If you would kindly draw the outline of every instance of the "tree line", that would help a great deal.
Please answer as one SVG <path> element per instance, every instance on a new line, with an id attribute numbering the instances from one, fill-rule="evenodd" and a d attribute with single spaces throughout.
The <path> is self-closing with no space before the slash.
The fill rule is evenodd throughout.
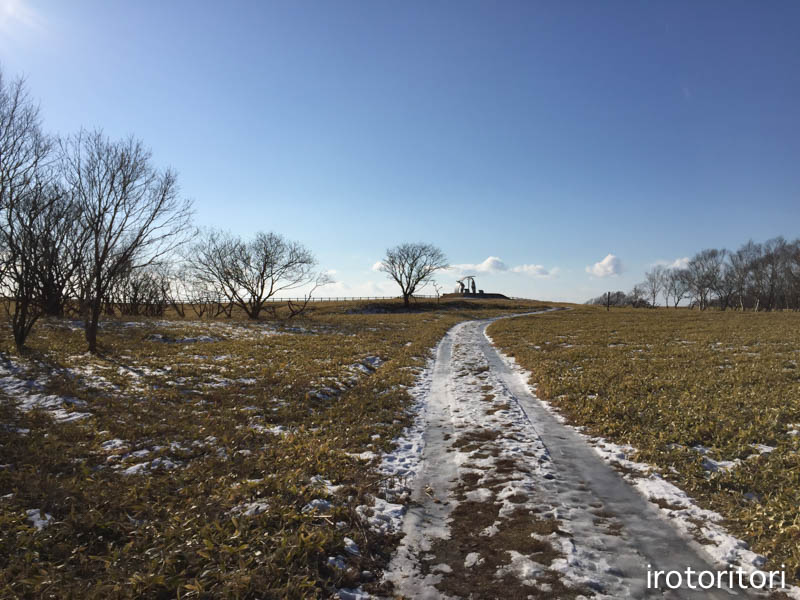
<path id="1" fill-rule="evenodd" d="M 315 272 L 316 260 L 307 248 L 276 233 L 257 232 L 250 240 L 215 230 L 200 232 L 192 225 L 193 203 L 181 196 L 175 171 L 156 167 L 151 152 L 134 136 L 113 141 L 100 130 L 84 130 L 63 138 L 43 132 L 39 108 L 30 99 L 23 78 L 8 82 L 0 71 L 0 293 L 17 348 L 22 348 L 35 323 L 44 315 L 61 316 L 72 314 L 83 319 L 88 350 L 97 353 L 97 334 L 102 314 L 161 316 L 170 305 L 182 317 L 190 309 L 196 316 L 230 314 L 236 305 L 251 318 L 258 319 L 270 298 L 279 292 L 303 286 L 313 289 L 330 281 L 326 274 Z M 288 303 L 290 317 L 303 312 L 312 292 L 307 293 L 306 302 Z"/>
<path id="2" fill-rule="evenodd" d="M 734 251 L 723 249 L 704 249 L 693 256 L 684 266 L 670 268 L 658 265 L 646 272 L 644 281 L 627 293 L 620 291 L 608 293 L 590 300 L 589 304 L 612 306 L 656 307 L 662 297 L 665 306 L 677 307 L 685 300 L 690 307 L 702 310 L 710 308 L 762 311 L 783 310 L 800 310 L 800 239 L 790 242 L 780 236 L 761 243 L 749 241 Z"/>

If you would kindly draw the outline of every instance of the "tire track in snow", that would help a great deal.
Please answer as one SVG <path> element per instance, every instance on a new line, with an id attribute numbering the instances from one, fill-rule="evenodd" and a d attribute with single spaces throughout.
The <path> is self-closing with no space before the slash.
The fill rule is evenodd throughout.
<path id="1" fill-rule="evenodd" d="M 509 515 L 520 506 L 535 508 L 538 517 L 558 520 L 559 531 L 543 537 L 561 556 L 544 565 L 509 552 L 509 566 L 501 568 L 505 575 L 513 574 L 535 594 L 537 586 L 547 590 L 546 575 L 556 572 L 564 583 L 602 598 L 746 598 L 742 590 L 647 590 L 647 565 L 653 570 L 685 572 L 688 566 L 697 571 L 722 569 L 695 542 L 682 536 L 658 511 L 595 453 L 578 432 L 560 423 L 530 391 L 524 378 L 503 360 L 484 333 L 491 320 L 463 322 L 450 330 L 437 348 L 431 387 L 422 407 L 426 423 L 422 463 L 412 489 L 411 503 L 403 522 L 404 537 L 383 578 L 394 584 L 395 593 L 407 598 L 445 598 L 443 581 L 455 566 L 468 580 L 471 570 L 460 565 L 430 564 L 437 560 L 437 548 L 450 538 L 451 516 L 463 493 L 463 481 L 470 476 L 489 482 L 501 459 L 521 466 L 501 480 L 502 490 L 477 488 L 469 492 L 501 506 L 499 516 Z M 495 456 L 487 458 L 480 450 L 460 451 L 459 438 L 477 429 L 498 435 L 491 443 Z M 502 595 L 504 586 L 475 580 L 474 597 Z M 481 392 L 492 391 L 495 412 L 489 411 Z M 480 544 L 464 563 L 472 565 L 480 560 Z M 487 541 L 504 524 L 501 518 L 492 531 L 480 533 Z"/>

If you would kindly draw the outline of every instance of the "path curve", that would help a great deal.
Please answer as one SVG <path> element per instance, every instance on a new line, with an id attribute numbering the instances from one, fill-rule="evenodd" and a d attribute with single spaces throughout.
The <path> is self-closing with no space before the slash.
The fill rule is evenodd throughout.
<path id="1" fill-rule="evenodd" d="M 697 544 L 683 537 L 658 511 L 599 456 L 576 431 L 559 422 L 530 391 L 520 372 L 511 369 L 486 337 L 486 328 L 494 319 L 464 322 L 452 328 L 437 347 L 431 388 L 422 406 L 426 423 L 422 463 L 414 483 L 410 507 L 403 521 L 404 537 L 384 576 L 394 586 L 394 593 L 406 598 L 447 598 L 448 587 L 443 584 L 454 566 L 433 564 L 442 554 L 443 541 L 449 539 L 456 498 L 482 499 L 501 507 L 497 525 L 503 526 L 502 518 L 522 506 L 560 523 L 559 531 L 541 539 L 551 542 L 562 557 L 543 565 L 517 556 L 508 570 L 535 587 L 544 569 L 557 574 L 563 582 L 601 598 L 750 598 L 740 590 L 647 589 L 647 566 L 658 571 L 714 570 L 719 569 Z M 465 493 L 464 479 L 486 481 L 499 464 L 508 464 L 518 465 L 494 490 L 475 485 Z M 503 588 L 477 579 L 470 592 L 474 598 L 505 597 Z M 495 529 L 483 532 L 465 566 L 479 563 L 483 543 L 490 544 Z M 464 440 L 477 432 L 498 437 L 485 444 L 464 445 Z M 457 565 L 462 578 L 469 579 L 473 570 Z"/>

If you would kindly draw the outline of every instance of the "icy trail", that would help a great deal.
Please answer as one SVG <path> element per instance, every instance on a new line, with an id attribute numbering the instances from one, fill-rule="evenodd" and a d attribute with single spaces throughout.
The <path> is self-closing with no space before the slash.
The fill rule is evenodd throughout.
<path id="1" fill-rule="evenodd" d="M 517 553 L 500 551 L 510 556 L 501 574 L 514 577 L 537 598 L 537 590 L 547 590 L 546 575 L 599 598 L 749 598 L 741 591 L 647 589 L 647 565 L 653 570 L 685 572 L 688 566 L 697 571 L 724 569 L 695 542 L 680 534 L 661 513 L 604 461 L 580 433 L 562 423 L 531 392 L 522 374 L 497 352 L 484 333 L 491 320 L 463 322 L 449 331 L 437 348 L 430 389 L 423 402 L 424 448 L 412 493 L 412 503 L 403 521 L 404 538 L 384 577 L 394 584 L 394 593 L 405 598 L 445 598 L 449 589 L 442 581 L 452 572 L 469 579 L 504 523 L 504 518 L 522 508 L 529 508 L 545 519 L 558 519 L 558 531 L 542 537 L 560 556 L 543 565 Z M 462 564 L 441 564 L 441 539 L 456 547 L 463 541 L 452 536 L 452 513 L 461 498 L 501 507 L 496 523 L 481 532 Z M 503 585 L 476 579 L 470 593 L 475 598 L 504 596 Z M 479 432 L 486 443 L 464 444 Z"/>

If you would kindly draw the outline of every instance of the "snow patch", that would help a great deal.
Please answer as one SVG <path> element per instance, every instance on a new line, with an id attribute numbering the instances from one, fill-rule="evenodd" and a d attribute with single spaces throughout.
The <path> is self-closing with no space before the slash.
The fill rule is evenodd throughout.
<path id="1" fill-rule="evenodd" d="M 497 570 L 496 577 L 501 578 L 507 575 L 511 575 L 515 577 L 525 585 L 535 587 L 537 584 L 536 577 L 546 571 L 544 566 L 530 559 L 526 556 L 516 551 L 511 550 L 507 551 L 510 556 L 511 560 L 510 564 L 502 566 Z"/>
<path id="2" fill-rule="evenodd" d="M 485 559 L 481 557 L 479 553 L 475 552 L 471 552 L 465 557 L 464 566 L 467 570 L 474 566 L 478 566 L 484 563 Z"/>
<path id="3" fill-rule="evenodd" d="M 262 501 L 256 501 L 248 503 L 240 504 L 232 509 L 230 513 L 239 514 L 243 516 L 250 517 L 264 513 L 268 510 L 269 506 L 268 502 Z"/>
<path id="4" fill-rule="evenodd" d="M 430 357 L 413 385 L 408 392 L 414 400 L 409 412 L 414 415 L 412 423 L 394 442 L 394 449 L 390 452 L 383 454 L 377 469 L 381 473 L 384 484 L 378 495 L 372 498 L 372 504 L 357 507 L 357 512 L 369 525 L 375 531 L 386 534 L 400 530 L 406 509 L 402 503 L 409 498 L 413 483 L 421 467 L 424 444 L 423 436 L 425 429 L 425 400 L 432 386 L 434 358 Z M 370 452 L 371 458 L 375 458 L 374 454 Z"/>
<path id="5" fill-rule="evenodd" d="M 646 498 L 658 506 L 660 511 L 681 531 L 690 538 L 698 529 L 694 523 L 700 521 L 704 524 L 698 530 L 708 542 L 702 548 L 721 566 L 739 566 L 748 573 L 761 568 L 765 563 L 765 558 L 749 550 L 747 543 L 729 534 L 720 524 L 724 519 L 719 513 L 701 508 L 682 490 L 662 478 L 657 466 L 630 461 L 627 457 L 636 451 L 631 446 L 615 444 L 601 438 L 593 438 L 582 434 L 579 427 L 569 426 L 588 442 L 600 456 L 610 463 L 619 463 L 630 470 L 639 473 L 635 476 L 625 475 L 626 479 Z M 692 448 L 703 455 L 704 465 L 709 470 L 730 469 L 741 461 L 716 461 L 706 456 L 711 449 L 699 445 Z M 554 541 L 561 542 L 561 550 L 567 557 L 560 566 L 566 577 L 576 566 L 570 540 L 554 536 Z M 535 387 L 528 384 L 530 374 L 517 365 L 515 359 L 497 351 L 509 366 L 520 374 L 531 392 L 535 396 Z M 553 416 L 565 421 L 554 407 L 546 401 L 538 399 Z M 793 587 L 788 590 L 793 594 L 800 594 L 800 589 Z M 593 588 L 591 580 L 582 582 Z"/>
<path id="6" fill-rule="evenodd" d="M 39 509 L 30 509 L 26 511 L 27 517 L 26 517 L 36 529 L 40 531 L 51 524 L 53 520 L 52 514 L 44 513 Z"/>
<path id="7" fill-rule="evenodd" d="M 369 600 L 372 598 L 371 595 L 365 592 L 360 588 L 343 588 L 337 591 L 337 595 L 340 600 Z"/>
<path id="8" fill-rule="evenodd" d="M 302 508 L 301 512 L 304 514 L 316 512 L 319 513 L 323 513 L 327 512 L 331 509 L 332 505 L 330 501 L 321 498 L 317 498 L 308 503 Z"/>
<path id="9" fill-rule="evenodd" d="M 104 442 L 101 444 L 101 448 L 106 451 L 109 452 L 126 449 L 128 447 L 128 443 L 123 440 L 115 438 Z"/>

